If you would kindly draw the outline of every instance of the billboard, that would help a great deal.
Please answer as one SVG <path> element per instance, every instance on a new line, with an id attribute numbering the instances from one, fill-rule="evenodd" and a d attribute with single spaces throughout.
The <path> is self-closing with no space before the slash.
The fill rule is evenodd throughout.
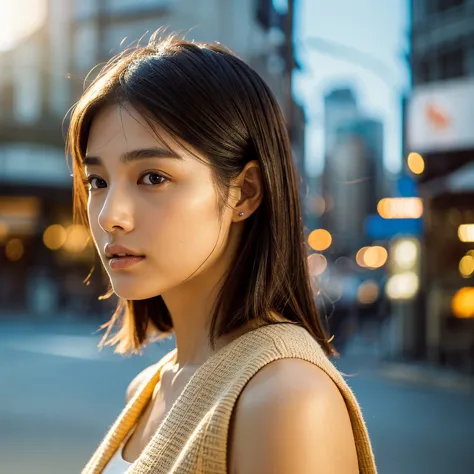
<path id="1" fill-rule="evenodd" d="M 474 135 L 473 131 L 474 117 L 474 79 L 444 81 L 440 83 L 434 83 L 415 87 L 408 105 L 407 119 L 408 123 L 407 132 L 407 144 L 409 150 L 422 153 L 464 150 L 474 148 Z"/>

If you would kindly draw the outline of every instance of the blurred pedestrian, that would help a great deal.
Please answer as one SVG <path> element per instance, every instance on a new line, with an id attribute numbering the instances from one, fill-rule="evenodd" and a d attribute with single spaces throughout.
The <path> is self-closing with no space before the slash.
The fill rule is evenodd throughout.
<path id="1" fill-rule="evenodd" d="M 367 474 L 376 471 L 369 439 L 356 398 L 328 357 L 334 352 L 318 316 L 309 283 L 296 178 L 289 139 L 280 107 L 265 82 L 247 65 L 221 45 L 190 42 L 170 37 L 159 39 L 155 34 L 148 45 L 134 49 L 111 60 L 81 97 L 72 114 L 68 139 L 69 151 L 72 155 L 76 211 L 88 224 L 114 293 L 121 299 L 117 311 L 107 325 L 103 343 L 116 346 L 118 353 L 139 352 L 141 347 L 155 339 L 175 333 L 177 348 L 138 375 L 128 387 L 126 406 L 82 473 L 217 473 L 302 474 L 326 472 Z M 111 335 L 114 324 L 119 331 Z"/>

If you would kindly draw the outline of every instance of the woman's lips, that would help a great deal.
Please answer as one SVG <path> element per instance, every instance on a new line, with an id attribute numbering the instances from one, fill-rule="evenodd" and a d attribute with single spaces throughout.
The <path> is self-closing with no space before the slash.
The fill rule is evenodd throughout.
<path id="1" fill-rule="evenodd" d="M 145 256 L 124 256 L 120 257 L 116 256 L 109 259 L 109 267 L 113 270 L 119 270 L 123 269 L 128 268 L 144 260 Z"/>

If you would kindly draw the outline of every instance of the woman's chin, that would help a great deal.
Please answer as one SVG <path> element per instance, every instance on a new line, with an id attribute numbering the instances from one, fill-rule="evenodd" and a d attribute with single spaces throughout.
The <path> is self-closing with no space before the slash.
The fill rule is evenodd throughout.
<path id="1" fill-rule="evenodd" d="M 129 284 L 123 285 L 112 282 L 112 287 L 115 294 L 119 297 L 126 300 L 144 300 L 152 298 L 159 295 L 159 292 L 158 292 L 144 288 L 144 285 L 138 285 L 135 287 Z"/>

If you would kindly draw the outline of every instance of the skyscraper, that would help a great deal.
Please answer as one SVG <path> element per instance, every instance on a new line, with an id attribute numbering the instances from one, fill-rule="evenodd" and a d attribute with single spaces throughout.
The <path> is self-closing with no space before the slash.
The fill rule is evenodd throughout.
<path id="1" fill-rule="evenodd" d="M 326 202 L 326 210 L 321 220 L 323 226 L 334 236 L 334 247 L 338 252 L 345 253 L 364 245 L 365 239 L 363 232 L 365 219 L 368 214 L 375 212 L 377 202 L 383 195 L 384 172 L 383 165 L 383 128 L 380 121 L 365 117 L 358 109 L 356 96 L 351 89 L 336 89 L 325 96 L 325 165 L 322 181 L 323 195 Z"/>
<path id="2" fill-rule="evenodd" d="M 340 124 L 347 120 L 357 117 L 359 113 L 357 101 L 353 90 L 349 88 L 343 88 L 339 89 L 335 89 L 324 96 L 324 116 L 325 144 L 326 156 L 325 161 L 327 165 L 328 152 L 330 153 L 335 143 L 335 133 Z"/>

